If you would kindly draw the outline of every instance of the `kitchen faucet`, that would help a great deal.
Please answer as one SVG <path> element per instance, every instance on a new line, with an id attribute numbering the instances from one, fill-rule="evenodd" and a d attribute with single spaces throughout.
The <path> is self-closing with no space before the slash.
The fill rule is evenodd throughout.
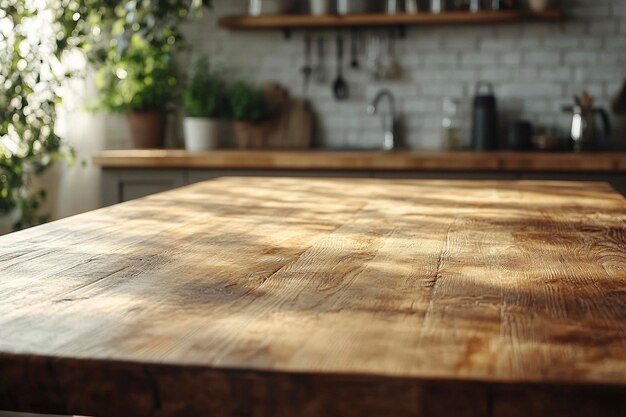
<path id="1" fill-rule="evenodd" d="M 379 103 L 383 98 L 387 98 L 389 103 L 389 108 L 391 115 L 391 123 L 388 123 L 387 118 L 383 114 L 383 127 L 384 131 L 383 150 L 392 150 L 397 147 L 396 138 L 397 118 L 395 102 L 395 99 L 392 92 L 387 89 L 383 89 L 375 96 L 371 104 L 367 108 L 368 114 L 373 115 L 377 114 Z"/>

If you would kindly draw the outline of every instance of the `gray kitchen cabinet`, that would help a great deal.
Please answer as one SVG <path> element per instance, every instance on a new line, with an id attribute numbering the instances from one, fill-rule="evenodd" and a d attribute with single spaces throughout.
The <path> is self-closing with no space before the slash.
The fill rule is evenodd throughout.
<path id="1" fill-rule="evenodd" d="M 129 169 L 105 168 L 103 172 L 102 189 L 102 201 L 105 206 L 127 201 L 190 184 L 226 176 L 242 176 L 314 178 L 369 178 L 392 179 L 452 179 L 485 180 L 516 180 L 520 179 L 537 180 L 589 181 L 608 182 L 619 192 L 626 196 L 626 174 L 564 173 L 545 173 L 450 171 L 381 171 L 357 170 L 258 170 L 216 169 Z"/>
<path id="2" fill-rule="evenodd" d="M 266 177 L 327 178 L 369 178 L 372 174 L 366 171 L 347 171 L 337 170 L 333 171 L 293 170 L 229 170 L 223 169 L 217 170 L 207 169 L 203 170 L 173 169 L 117 169 L 107 168 L 103 170 L 102 185 L 102 205 L 107 206 L 139 198 L 180 187 L 186 185 L 227 176 L 253 177 L 251 176 Z"/>
<path id="3" fill-rule="evenodd" d="M 349 171 L 341 170 L 331 171 L 299 170 L 188 170 L 188 180 L 190 184 L 225 176 L 244 177 L 284 177 L 307 178 L 368 178 L 371 176 L 370 172 L 364 171 Z"/>
<path id="4" fill-rule="evenodd" d="M 102 202 L 104 206 L 107 206 L 136 199 L 183 186 L 187 184 L 186 173 L 184 170 L 123 169 L 104 169 L 102 177 Z"/>

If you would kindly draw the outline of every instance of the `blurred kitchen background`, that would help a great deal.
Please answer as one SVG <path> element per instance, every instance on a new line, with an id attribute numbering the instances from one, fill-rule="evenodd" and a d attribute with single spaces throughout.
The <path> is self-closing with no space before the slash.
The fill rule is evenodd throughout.
<path id="1" fill-rule="evenodd" d="M 352 150 L 381 148 L 383 141 L 383 116 L 385 103 L 379 101 L 377 115 L 368 114 L 367 108 L 378 93 L 387 89 L 394 98 L 398 118 L 395 148 L 430 151 L 468 149 L 550 149 L 571 150 L 572 114 L 577 106 L 606 110 L 611 122 L 610 138 L 604 130 L 604 119 L 594 113 L 597 147 L 606 150 L 626 148 L 626 118 L 611 111 L 626 79 L 626 2 L 622 0 L 519 0 L 485 1 L 455 0 L 348 2 L 305 0 L 297 2 L 242 0 L 214 0 L 212 8 L 181 25 L 187 42 L 176 58 L 181 76 L 187 76 L 196 63 L 205 58 L 212 69 L 219 69 L 229 81 L 242 80 L 260 86 L 272 80 L 288 91 L 289 96 L 308 99 L 313 116 L 310 144 L 313 148 Z M 78 165 L 55 167 L 58 180 L 48 186 L 56 197 L 46 202 L 53 219 L 101 207 L 101 169 L 93 164 L 92 157 L 105 149 L 129 149 L 133 147 L 127 115 L 114 115 L 86 108 L 99 96 L 92 73 L 67 81 L 57 131 L 76 150 Z M 476 6 L 483 22 L 464 21 L 428 24 L 395 24 L 376 26 L 301 28 L 284 29 L 279 21 L 262 30 L 242 30 L 247 15 L 293 14 L 301 17 L 314 12 L 324 16 L 339 13 L 353 13 L 406 14 L 471 13 Z M 479 101 L 487 107 L 481 123 L 497 125 L 495 138 L 483 125 L 481 144 L 471 143 L 477 94 L 497 101 L 497 119 L 489 116 L 490 99 Z M 183 122 L 184 110 L 180 106 L 169 111 L 165 148 L 184 148 Z M 341 95 L 337 90 L 338 70 L 337 66 L 338 36 L 343 44 Z M 488 14 L 495 6 L 498 14 L 520 11 L 520 18 L 501 21 Z M 223 147 L 237 147 L 231 128 L 219 144 Z M 68 64 L 84 69 L 87 61 L 78 55 Z"/>

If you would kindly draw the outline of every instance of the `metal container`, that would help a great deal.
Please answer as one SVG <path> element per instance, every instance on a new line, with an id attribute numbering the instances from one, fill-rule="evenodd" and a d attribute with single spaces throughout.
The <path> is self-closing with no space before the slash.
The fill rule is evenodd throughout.
<path id="1" fill-rule="evenodd" d="M 387 0 L 386 13 L 389 14 L 396 14 L 400 12 L 400 1 L 398 0 Z"/>
<path id="2" fill-rule="evenodd" d="M 256 16 L 277 14 L 288 13 L 292 6 L 292 0 L 250 0 L 249 5 L 248 13 L 252 16 Z"/>
<path id="3" fill-rule="evenodd" d="M 476 85 L 476 93 L 474 98 L 472 136 L 472 147 L 476 150 L 491 150 L 498 148 L 498 120 L 496 98 L 494 92 L 494 85 L 488 82 L 482 81 Z"/>
<path id="4" fill-rule="evenodd" d="M 406 13 L 412 14 L 417 13 L 420 11 L 420 2 L 417 0 L 405 0 L 405 9 Z"/>
<path id="5" fill-rule="evenodd" d="M 432 13 L 436 13 L 436 14 L 444 12 L 446 8 L 445 0 L 430 0 L 430 12 Z"/>
<path id="6" fill-rule="evenodd" d="M 312 15 L 327 15 L 332 13 L 330 0 L 310 0 L 310 11 Z"/>
<path id="7" fill-rule="evenodd" d="M 369 3 L 367 0 L 337 0 L 337 13 L 340 15 L 361 14 L 370 12 Z"/>

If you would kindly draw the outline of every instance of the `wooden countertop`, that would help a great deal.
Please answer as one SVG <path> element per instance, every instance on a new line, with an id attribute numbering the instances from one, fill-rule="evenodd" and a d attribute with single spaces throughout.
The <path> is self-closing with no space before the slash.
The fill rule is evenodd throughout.
<path id="1" fill-rule="evenodd" d="M 616 416 L 626 410 L 626 201 L 602 183 L 222 178 L 84 214 L 0 238 L 0 409 L 107 417 L 122 416 L 378 417 L 453 416 Z M 538 400 L 552 405 L 537 409 Z"/>
<path id="2" fill-rule="evenodd" d="M 581 154 L 567 153 L 511 152 L 429 152 L 407 151 L 388 152 L 348 151 L 252 151 L 222 150 L 203 153 L 191 153 L 181 150 L 123 150 L 119 151 L 106 151 L 94 157 L 94 163 L 105 168 L 185 168 L 208 169 L 341 170 L 410 171 L 480 171 L 529 172 L 533 171 L 578 172 L 626 172 L 626 153 L 587 153 Z"/>

